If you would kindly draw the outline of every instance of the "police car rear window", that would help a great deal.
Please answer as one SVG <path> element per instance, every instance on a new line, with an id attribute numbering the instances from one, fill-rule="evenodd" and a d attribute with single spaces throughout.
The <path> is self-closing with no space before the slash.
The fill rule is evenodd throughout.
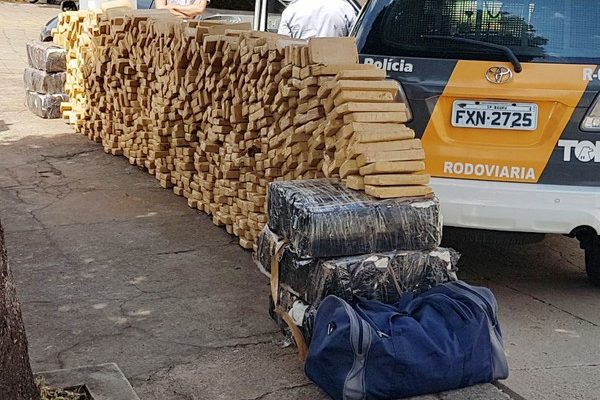
<path id="1" fill-rule="evenodd" d="M 473 0 L 372 0 L 364 15 L 363 22 L 369 25 L 361 30 L 369 33 L 361 52 L 372 54 L 440 58 L 505 60 L 505 54 L 497 49 L 486 47 L 485 42 L 509 47 L 521 62 L 564 62 L 569 63 L 600 62 L 600 2 L 596 0 L 519 0 L 497 1 Z M 483 42 L 479 45 L 460 41 L 461 38 Z"/>

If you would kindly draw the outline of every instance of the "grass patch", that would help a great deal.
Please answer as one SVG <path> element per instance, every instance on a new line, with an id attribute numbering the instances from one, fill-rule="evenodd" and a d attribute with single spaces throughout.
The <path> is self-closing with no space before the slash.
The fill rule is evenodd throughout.
<path id="1" fill-rule="evenodd" d="M 93 400 L 88 395 L 84 387 L 75 388 L 69 389 L 59 389 L 48 386 L 44 378 L 36 378 L 36 384 L 40 392 L 41 396 L 41 400 Z"/>

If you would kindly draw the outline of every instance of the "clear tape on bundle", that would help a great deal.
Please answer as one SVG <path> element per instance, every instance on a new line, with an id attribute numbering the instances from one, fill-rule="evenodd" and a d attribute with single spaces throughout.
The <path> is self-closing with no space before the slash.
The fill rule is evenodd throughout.
<path id="1" fill-rule="evenodd" d="M 325 179 L 283 182 L 274 182 L 269 185 L 268 202 L 269 226 L 271 230 L 290 242 L 292 249 L 302 258 L 315 258 L 347 256 L 401 250 L 431 250 L 440 246 L 442 235 L 442 220 L 439 210 L 439 202 L 435 196 L 421 198 L 376 199 L 360 191 L 356 191 L 346 188 L 339 180 Z"/>
<path id="2" fill-rule="evenodd" d="M 49 73 L 35 68 L 25 68 L 23 78 L 25 89 L 29 91 L 48 94 L 60 94 L 64 93 L 64 88 L 66 77 L 66 72 Z"/>
<path id="3" fill-rule="evenodd" d="M 306 344 L 310 344 L 317 308 L 304 302 L 296 295 L 285 288 L 280 289 L 280 307 L 288 313 L 300 330 Z M 289 333 L 289 326 L 280 316 L 270 310 L 271 312 L 271 317 L 275 320 L 282 331 L 286 333 L 286 336 L 292 336 Z"/>
<path id="4" fill-rule="evenodd" d="M 42 118 L 51 119 L 61 118 L 60 106 L 62 102 L 68 101 L 68 96 L 65 94 L 41 94 L 36 92 L 26 91 L 26 103 L 30 111 Z"/>
<path id="5" fill-rule="evenodd" d="M 335 295 L 350 302 L 358 298 L 393 303 L 399 300 L 401 295 L 408 292 L 419 293 L 430 289 L 436 285 L 458 279 L 456 274 L 459 255 L 454 249 L 440 248 L 422 251 L 397 251 L 338 258 L 316 259 L 302 259 L 288 246 L 280 253 L 279 268 L 281 286 L 308 304 L 316 307 L 327 295 Z M 270 273 L 270 268 L 274 254 L 272 249 L 276 248 L 283 239 L 266 227 L 259 237 L 256 261 L 266 273 Z"/>
<path id="6" fill-rule="evenodd" d="M 66 71 L 66 50 L 50 42 L 43 42 L 35 40 L 27 42 L 26 46 L 29 66 L 36 69 L 50 73 Z"/>

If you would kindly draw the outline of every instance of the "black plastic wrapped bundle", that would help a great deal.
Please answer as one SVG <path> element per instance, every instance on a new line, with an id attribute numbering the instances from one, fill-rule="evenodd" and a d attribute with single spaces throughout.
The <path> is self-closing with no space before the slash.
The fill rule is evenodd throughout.
<path id="1" fill-rule="evenodd" d="M 399 301 L 401 294 L 408 292 L 420 293 L 430 289 L 438 284 L 457 279 L 455 267 L 459 257 L 458 253 L 451 249 L 440 248 L 434 251 L 428 252 L 416 251 L 401 253 L 374 255 L 367 257 L 355 257 L 318 262 L 309 274 L 311 280 L 291 282 L 289 278 L 296 279 L 298 275 L 285 275 L 284 270 L 290 271 L 281 265 L 282 271 L 281 278 L 289 283 L 281 286 L 279 304 L 292 318 L 301 331 L 307 344 L 310 344 L 316 313 L 320 303 L 328 294 L 334 294 L 350 302 L 354 301 L 358 298 L 369 299 L 392 303 Z M 270 314 L 291 342 L 291 333 L 286 323 L 274 312 L 271 302 Z M 300 287 L 307 291 L 301 293 Z M 397 286 L 392 282 L 396 278 Z"/>
<path id="2" fill-rule="evenodd" d="M 430 289 L 439 284 L 457 279 L 456 272 L 459 255 L 454 249 L 438 248 L 431 251 L 401 251 L 329 260 L 322 262 L 317 274 L 314 278 L 314 286 L 322 290 L 313 294 L 314 300 L 319 302 L 331 293 L 348 301 L 358 298 L 380 301 L 386 303 L 396 303 L 402 294 L 409 292 L 421 293 Z"/>
<path id="3" fill-rule="evenodd" d="M 360 191 L 355 191 L 347 188 L 338 180 L 321 179 L 283 182 L 274 182 L 269 185 L 268 198 L 269 228 L 288 241 L 300 258 L 314 258 L 339 257 L 402 250 L 429 250 L 437 248 L 441 244 L 442 230 L 442 223 L 439 211 L 439 203 L 436 197 L 391 199 L 382 200 L 374 198 Z"/>
<path id="4" fill-rule="evenodd" d="M 279 254 L 280 285 L 308 304 L 316 306 L 327 296 L 333 294 L 350 302 L 359 297 L 393 304 L 405 292 L 420 292 L 428 290 L 436 285 L 457 279 L 456 273 L 459 254 L 452 249 L 440 248 L 424 251 L 398 251 L 331 259 L 300 259 L 288 244 L 284 246 Z M 274 251 L 281 242 L 280 238 L 266 227 L 259 237 L 256 261 L 266 274 L 270 273 Z"/>
<path id="5" fill-rule="evenodd" d="M 306 298 L 305 294 L 311 290 L 311 275 L 317 268 L 319 264 L 319 259 L 301 259 L 291 250 L 290 246 L 284 246 L 280 253 L 279 263 L 281 282 L 284 285 L 288 286 L 288 290 L 293 292 L 300 297 Z M 255 259 L 259 267 L 265 275 L 270 275 L 271 269 L 271 263 L 278 245 L 283 244 L 279 236 L 275 234 L 267 227 L 265 227 L 258 238 L 257 251 L 255 255 Z"/>
<path id="6" fill-rule="evenodd" d="M 312 333 L 317 310 L 317 307 L 307 304 L 297 296 L 286 289 L 282 288 L 280 292 L 280 306 L 291 316 L 295 323 L 300 329 L 307 344 L 309 344 L 312 338 Z M 269 311 L 271 318 L 276 321 L 280 328 L 285 334 L 290 343 L 292 339 L 290 330 L 286 323 L 273 311 L 274 309 L 272 299 L 271 300 Z"/>

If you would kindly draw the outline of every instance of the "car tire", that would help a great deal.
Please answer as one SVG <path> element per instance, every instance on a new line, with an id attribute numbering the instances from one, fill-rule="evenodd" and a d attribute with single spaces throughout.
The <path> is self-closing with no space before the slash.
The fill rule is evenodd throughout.
<path id="1" fill-rule="evenodd" d="M 593 285 L 600 287 L 600 237 L 596 236 L 587 242 L 584 247 L 585 251 L 585 258 L 586 270 L 588 278 Z"/>

